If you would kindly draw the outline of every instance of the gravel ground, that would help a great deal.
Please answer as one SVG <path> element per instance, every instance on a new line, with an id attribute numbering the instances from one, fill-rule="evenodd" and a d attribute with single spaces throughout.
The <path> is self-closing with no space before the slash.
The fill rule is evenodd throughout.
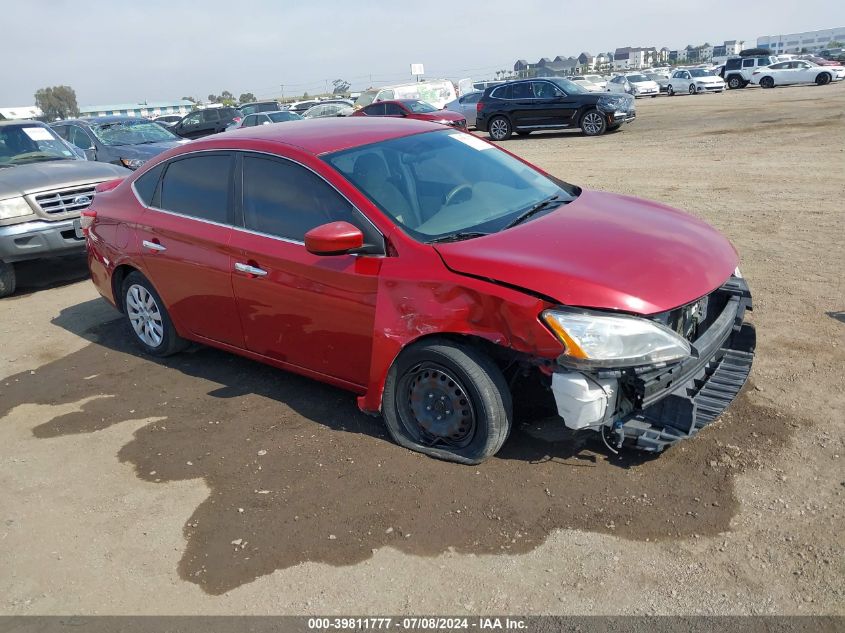
<path id="1" fill-rule="evenodd" d="M 636 123 L 595 140 L 576 133 L 536 134 L 503 145 L 571 183 L 650 198 L 687 210 L 720 228 L 737 246 L 754 295 L 759 351 L 748 387 L 716 425 L 656 459 L 632 453 L 612 458 L 590 437 L 572 436 L 553 420 L 524 419 L 499 456 L 476 468 L 438 462 L 401 449 L 387 440 L 380 421 L 359 414 L 349 394 L 211 349 L 199 348 L 162 362 L 138 356 L 117 314 L 97 297 L 78 258 L 23 266 L 20 292 L 0 304 L 0 614 L 128 613 L 306 613 L 845 614 L 843 419 L 845 303 L 843 283 L 845 164 L 845 84 L 639 100 Z"/>

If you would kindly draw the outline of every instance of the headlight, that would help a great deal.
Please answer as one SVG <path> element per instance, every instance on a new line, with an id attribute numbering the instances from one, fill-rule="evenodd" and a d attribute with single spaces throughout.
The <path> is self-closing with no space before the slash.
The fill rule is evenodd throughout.
<path id="1" fill-rule="evenodd" d="M 136 159 L 128 158 L 119 158 L 122 165 L 132 170 L 135 170 L 139 168 L 147 162 L 147 159 L 142 159 L 134 158 Z"/>
<path id="2" fill-rule="evenodd" d="M 0 220 L 4 220 L 29 215 L 34 213 L 32 209 L 22 196 L 4 200 L 0 200 Z"/>
<path id="3" fill-rule="evenodd" d="M 542 312 L 542 318 L 566 347 L 560 359 L 562 363 L 578 368 L 609 368 L 646 365 L 679 360 L 689 356 L 691 349 L 689 343 L 675 332 L 659 324 L 646 319 L 622 315 L 599 314 L 553 309 Z"/>

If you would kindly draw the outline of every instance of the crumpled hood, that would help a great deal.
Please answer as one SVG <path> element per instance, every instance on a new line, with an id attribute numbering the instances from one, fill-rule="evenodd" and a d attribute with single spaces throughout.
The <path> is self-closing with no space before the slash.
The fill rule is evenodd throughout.
<path id="1" fill-rule="evenodd" d="M 584 190 L 576 200 L 549 213 L 502 232 L 464 241 L 434 245 L 446 265 L 455 272 L 491 279 L 550 297 L 564 305 L 617 310 L 646 315 L 669 310 L 690 302 L 716 289 L 730 277 L 737 265 L 737 254 L 729 241 L 711 226 L 689 215 L 661 204 L 626 196 Z"/>
<path id="2" fill-rule="evenodd" d="M 55 160 L 0 168 L 0 199 L 26 195 L 54 189 L 100 182 L 129 175 L 131 171 L 120 166 L 104 163 L 81 160 Z"/>

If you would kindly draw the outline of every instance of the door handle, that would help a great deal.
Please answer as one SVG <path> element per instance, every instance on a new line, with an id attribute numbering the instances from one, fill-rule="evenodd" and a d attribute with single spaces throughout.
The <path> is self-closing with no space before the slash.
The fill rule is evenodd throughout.
<path id="1" fill-rule="evenodd" d="M 142 246 L 155 252 L 161 252 L 166 251 L 166 247 L 157 242 L 147 241 L 149 240 L 142 240 Z"/>
<path id="2" fill-rule="evenodd" d="M 268 272 L 260 268 L 249 265 L 249 264 L 238 262 L 234 264 L 234 268 L 236 271 L 245 273 L 259 277 L 267 276 Z"/>

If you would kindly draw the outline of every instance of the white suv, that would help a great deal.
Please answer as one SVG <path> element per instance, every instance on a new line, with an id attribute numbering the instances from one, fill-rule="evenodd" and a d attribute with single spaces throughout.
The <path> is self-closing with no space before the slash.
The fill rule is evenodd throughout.
<path id="1" fill-rule="evenodd" d="M 747 86 L 751 79 L 753 72 L 758 69 L 777 62 L 776 58 L 772 56 L 758 56 L 754 57 L 738 57 L 726 60 L 722 75 L 728 87 L 732 89 L 743 88 Z"/>

